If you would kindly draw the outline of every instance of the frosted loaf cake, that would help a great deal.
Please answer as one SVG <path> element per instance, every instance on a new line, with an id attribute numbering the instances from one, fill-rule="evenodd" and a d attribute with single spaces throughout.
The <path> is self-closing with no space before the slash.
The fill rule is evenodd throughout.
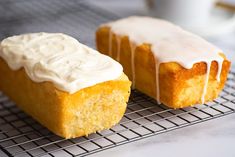
<path id="1" fill-rule="evenodd" d="M 127 77 L 123 72 L 122 66 L 111 58 L 100 53 L 80 43 L 75 39 L 67 35 L 59 33 L 33 33 L 9 37 L 3 40 L 0 46 L 0 89 L 13 100 L 20 108 L 56 134 L 66 138 L 78 137 L 111 127 L 120 121 L 125 111 L 130 92 L 130 82 Z"/>

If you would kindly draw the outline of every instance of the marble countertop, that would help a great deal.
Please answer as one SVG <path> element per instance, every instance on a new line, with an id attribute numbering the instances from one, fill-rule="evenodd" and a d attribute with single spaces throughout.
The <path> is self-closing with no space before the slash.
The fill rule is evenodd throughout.
<path id="1" fill-rule="evenodd" d="M 133 156 L 137 157 L 148 156 L 157 156 L 162 157 L 166 156 L 185 157 L 199 157 L 197 156 L 204 157 L 210 156 L 217 157 L 235 157 L 235 114 L 231 114 L 226 116 L 183 128 L 172 131 L 154 136 L 134 142 L 130 143 L 110 149 L 91 155 L 89 156 L 99 157 L 122 156 L 126 157 Z M 113 0 L 85 0 L 102 8 L 106 9 L 120 16 L 121 17 L 133 15 L 146 15 L 147 13 L 145 5 L 143 0 L 136 0 L 132 1 L 120 0 L 117 1 Z M 208 39 L 208 40 L 212 42 L 219 47 L 223 49 L 227 56 L 233 63 L 233 68 L 235 68 L 235 31 L 232 33 L 226 34 L 222 36 Z M 0 157 L 5 157 L 4 153 L 0 151 Z M 20 25 L 16 27 L 22 28 L 26 25 Z M 44 24 L 46 27 L 50 26 L 50 22 L 48 25 Z M 38 27 L 40 30 L 45 27 Z M 29 31 L 26 28 L 22 31 Z"/>
<path id="2" fill-rule="evenodd" d="M 111 149 L 106 150 L 92 155 L 90 156 L 97 157 L 107 157 L 111 156 L 116 157 L 122 156 L 123 157 L 135 156 L 136 157 L 149 156 L 168 157 L 172 156 L 179 157 L 207 157 L 211 156 L 216 157 L 234 157 L 235 155 L 234 144 L 235 146 L 235 113 L 227 116 L 205 122 L 184 128 L 172 131 L 158 135 L 147 138 L 146 139 L 127 144 Z"/>
<path id="3" fill-rule="evenodd" d="M 167 157 L 172 156 L 189 157 L 209 157 L 207 156 L 219 157 L 223 156 L 230 157 L 235 157 L 235 113 L 227 116 L 212 120 L 206 122 L 183 128 L 166 133 L 150 137 L 143 140 L 138 141 L 114 148 L 110 149 L 91 155 L 95 157 L 116 156 L 122 156 L 126 157 L 133 156 L 139 157 L 144 156 L 152 156 Z M 145 5 L 143 0 L 127 1 L 121 0 L 117 1 L 103 0 L 96 1 L 92 0 L 88 0 L 92 3 L 108 10 L 122 17 L 132 15 L 145 15 L 146 13 Z M 223 36 L 207 39 L 212 42 L 219 47 L 223 49 L 227 56 L 232 62 L 234 69 L 235 53 L 235 30 L 233 33 L 225 34 Z"/>

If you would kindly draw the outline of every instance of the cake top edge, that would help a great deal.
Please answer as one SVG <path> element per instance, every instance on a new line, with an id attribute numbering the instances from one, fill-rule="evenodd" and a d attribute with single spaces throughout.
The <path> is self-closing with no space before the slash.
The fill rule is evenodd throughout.
<path id="1" fill-rule="evenodd" d="M 3 58 L 12 70 L 18 70 L 23 67 L 30 79 L 36 82 L 41 82 L 48 81 L 53 83 L 55 87 L 63 91 L 67 92 L 71 94 L 76 92 L 84 88 L 100 83 L 107 81 L 114 80 L 121 76 L 123 72 L 122 66 L 117 62 L 111 58 L 102 54 L 95 50 L 81 43 L 74 38 L 68 35 L 61 33 L 49 33 L 42 32 L 38 33 L 31 33 L 19 35 L 12 36 L 5 39 L 1 41 L 0 48 L 0 57 Z"/>

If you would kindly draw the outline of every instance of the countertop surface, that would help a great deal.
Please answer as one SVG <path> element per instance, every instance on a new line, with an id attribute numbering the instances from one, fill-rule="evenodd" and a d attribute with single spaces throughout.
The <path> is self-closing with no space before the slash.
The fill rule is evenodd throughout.
<path id="1" fill-rule="evenodd" d="M 154 136 L 150 137 L 146 139 L 123 145 L 115 148 L 103 151 L 90 156 L 99 157 L 113 156 L 117 157 L 120 156 L 124 157 L 133 156 L 137 157 L 148 156 L 171 157 L 169 156 L 182 157 L 211 157 L 209 156 L 218 157 L 234 157 L 235 155 L 234 144 L 235 146 L 235 113 L 227 116 L 212 120 L 202 123 L 180 129 Z"/>
<path id="2" fill-rule="evenodd" d="M 202 123 L 187 127 L 183 128 L 173 131 L 154 136 L 148 138 L 111 149 L 106 150 L 92 155 L 91 156 L 98 156 L 102 157 L 109 156 L 134 156 L 138 157 L 143 156 L 158 156 L 160 157 L 165 156 L 196 157 L 205 157 L 209 156 L 218 157 L 224 156 L 225 157 L 235 157 L 235 113 L 227 116 L 219 118 Z M 147 14 L 145 6 L 144 1 L 141 0 L 129 1 L 120 0 L 116 2 L 108 0 L 100 0 L 98 1 L 90 0 L 90 2 L 102 8 L 104 8 L 122 17 L 133 15 L 145 15 Z M 227 56 L 232 62 L 234 69 L 235 53 L 235 31 L 221 36 L 206 39 L 223 49 Z"/>

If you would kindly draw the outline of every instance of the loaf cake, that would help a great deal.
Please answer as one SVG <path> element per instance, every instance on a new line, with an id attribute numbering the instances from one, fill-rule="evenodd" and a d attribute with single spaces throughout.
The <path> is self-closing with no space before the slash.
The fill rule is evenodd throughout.
<path id="1" fill-rule="evenodd" d="M 111 58 L 100 53 L 80 43 L 75 39 L 67 35 L 59 33 L 32 33 L 22 35 L 14 36 L 4 39 L 0 45 L 0 89 L 7 95 L 24 111 L 30 115 L 43 125 L 56 134 L 62 137 L 68 138 L 72 138 L 90 134 L 100 130 L 107 129 L 118 123 L 124 114 L 129 96 L 131 83 L 123 72 L 122 66 L 117 62 Z"/>
<path id="2" fill-rule="evenodd" d="M 179 27 L 169 22 L 162 20 L 149 17 L 134 16 L 103 24 L 99 27 L 96 33 L 96 37 L 97 49 L 102 53 L 110 56 L 120 62 L 123 66 L 125 72 L 132 82 L 132 87 L 144 93 L 171 108 L 181 108 L 195 105 L 196 104 L 202 104 L 206 102 L 211 101 L 217 97 L 224 86 L 230 66 L 230 61 L 227 60 L 226 57 L 220 49 L 198 36 L 186 31 Z"/>

